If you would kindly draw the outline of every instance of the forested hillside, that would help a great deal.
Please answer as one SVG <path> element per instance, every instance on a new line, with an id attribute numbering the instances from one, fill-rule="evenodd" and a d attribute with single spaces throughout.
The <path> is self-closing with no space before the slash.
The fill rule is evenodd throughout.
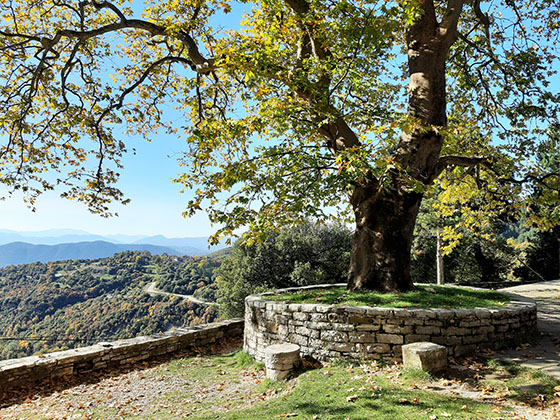
<path id="1" fill-rule="evenodd" d="M 212 301 L 214 292 L 209 288 L 211 277 L 197 277 L 195 272 L 188 270 L 201 262 L 189 257 L 151 255 L 146 252 L 123 252 L 112 257 L 93 260 L 72 260 L 11 266 L 0 269 L 0 359 L 20 357 L 36 353 L 93 344 L 99 341 L 162 332 L 176 326 L 191 325 L 214 320 L 217 312 L 214 307 L 202 306 L 180 298 L 148 295 L 144 290 L 148 283 L 169 277 L 188 278 L 190 283 L 185 283 L 186 291 Z"/>
<path id="2" fill-rule="evenodd" d="M 209 301 L 215 301 L 215 294 L 217 287 L 215 281 L 217 273 L 223 259 L 227 254 L 218 251 L 217 254 L 213 254 L 207 257 L 199 257 L 168 259 L 162 260 L 158 266 L 158 271 L 156 287 L 161 290 L 172 293 L 189 295 L 193 295 L 198 298 Z"/>
<path id="3" fill-rule="evenodd" d="M 166 255 L 151 255 L 147 252 L 122 252 L 111 257 L 93 260 L 73 260 L 12 266 L 0 269 L 0 359 L 19 357 L 41 352 L 92 344 L 99 341 L 128 337 L 165 331 L 172 327 L 213 321 L 218 315 L 218 307 L 197 304 L 178 297 L 152 296 L 144 292 L 148 285 L 155 283 L 156 288 L 166 292 L 193 296 L 203 300 L 219 302 L 220 317 L 243 316 L 244 298 L 249 294 L 270 289 L 322 283 L 344 282 L 347 276 L 351 232 L 343 226 L 335 225 L 322 226 L 306 223 L 301 226 L 283 229 L 270 235 L 263 242 L 250 244 L 238 240 L 232 248 L 201 257 L 182 257 Z M 460 243 L 445 259 L 446 281 L 473 284 L 478 282 L 539 281 L 558 278 L 558 231 L 544 233 L 525 231 L 515 239 L 496 224 L 494 239 L 490 240 L 465 234 Z M 413 258 L 413 274 L 416 282 L 435 282 L 435 246 L 429 223 L 424 223 L 424 231 L 418 231 Z"/>

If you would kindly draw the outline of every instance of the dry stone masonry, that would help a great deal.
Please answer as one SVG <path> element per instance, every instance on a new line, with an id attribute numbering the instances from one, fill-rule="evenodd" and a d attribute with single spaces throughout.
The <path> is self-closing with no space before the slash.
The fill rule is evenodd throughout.
<path id="1" fill-rule="evenodd" d="M 480 348 L 496 348 L 512 346 L 536 332 L 536 304 L 528 301 L 513 301 L 499 309 L 395 309 L 391 308 L 342 306 L 313 304 L 292 304 L 262 299 L 265 294 L 246 297 L 245 316 L 244 350 L 258 360 L 263 361 L 265 357 L 264 350 L 268 345 L 280 343 L 292 343 L 300 346 L 302 355 L 321 361 L 333 360 L 338 358 L 369 359 L 383 357 L 400 358 L 403 345 L 416 342 L 431 342 L 446 346 L 449 356 L 456 356 L 469 354 Z M 305 289 L 332 287 L 328 285 L 305 287 Z M 275 292 L 293 291 L 298 289 L 284 289 Z"/>
<path id="2" fill-rule="evenodd" d="M 130 339 L 101 343 L 91 346 L 41 355 L 0 361 L 0 397 L 3 390 L 48 378 L 53 378 L 104 370 L 117 367 L 130 365 L 140 361 L 148 360 L 158 356 L 179 351 L 205 347 L 218 342 L 223 339 L 241 338 L 243 334 L 243 319 L 238 319 L 190 327 L 180 328 L 158 335 L 138 337 Z"/>

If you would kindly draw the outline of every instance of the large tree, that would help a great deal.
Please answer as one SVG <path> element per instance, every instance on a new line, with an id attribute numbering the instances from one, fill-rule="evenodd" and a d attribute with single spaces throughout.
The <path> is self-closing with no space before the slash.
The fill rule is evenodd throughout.
<path id="1" fill-rule="evenodd" d="M 546 181 L 556 174 L 544 174 L 529 160 L 558 116 L 559 95 L 547 89 L 557 60 L 559 7 L 557 1 L 403 0 L 398 2 L 353 0 L 268 0 L 234 3 L 224 0 L 147 1 L 145 5 L 93 0 L 11 0 L 0 5 L 3 21 L 0 27 L 0 126 L 3 142 L 0 152 L 1 180 L 9 189 L 24 189 L 31 204 L 40 192 L 57 186 L 67 198 L 81 200 L 93 211 L 108 215 L 110 201 L 127 201 L 116 185 L 121 157 L 127 147 L 118 128 L 123 124 L 129 132 L 155 139 L 158 130 L 186 137 L 185 172 L 176 179 L 197 192 L 185 214 L 205 208 L 219 227 L 215 239 L 248 225 L 254 234 L 309 216 L 322 219 L 353 213 L 356 225 L 349 274 L 350 289 L 410 290 L 410 247 L 420 202 L 438 176 L 445 186 L 470 190 L 477 185 L 490 195 L 493 211 L 499 204 L 516 204 L 501 195 L 506 184 L 513 186 L 508 192 L 523 196 L 523 182 Z M 222 18 L 234 9 L 247 10 L 240 25 Z"/>

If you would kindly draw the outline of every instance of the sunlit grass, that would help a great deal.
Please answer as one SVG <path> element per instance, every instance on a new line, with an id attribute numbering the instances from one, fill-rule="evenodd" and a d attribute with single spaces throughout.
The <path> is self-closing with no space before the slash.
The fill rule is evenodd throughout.
<path id="1" fill-rule="evenodd" d="M 352 292 L 343 287 L 336 287 L 321 289 L 313 289 L 267 295 L 263 298 L 270 300 L 297 303 L 336 304 L 343 305 L 403 308 L 474 308 L 480 307 L 489 308 L 501 307 L 510 302 L 506 295 L 494 291 L 473 289 L 449 286 L 417 286 L 416 290 L 403 293 L 383 293 L 368 291 L 360 291 Z"/>
<path id="2" fill-rule="evenodd" d="M 227 412 L 211 413 L 194 417 L 196 419 L 226 419 L 231 420 L 268 419 L 288 417 L 303 419 L 339 420 L 349 418 L 353 420 L 375 419 L 380 420 L 409 419 L 427 419 L 433 416 L 437 418 L 470 419 L 481 419 L 500 418 L 499 414 L 493 412 L 491 406 L 463 398 L 424 391 L 393 380 L 395 372 L 383 373 L 374 372 L 360 366 L 338 365 L 304 372 L 297 379 L 287 383 L 268 382 L 266 385 L 277 393 L 276 397 L 265 401 L 257 402 L 252 408 L 231 410 Z"/>

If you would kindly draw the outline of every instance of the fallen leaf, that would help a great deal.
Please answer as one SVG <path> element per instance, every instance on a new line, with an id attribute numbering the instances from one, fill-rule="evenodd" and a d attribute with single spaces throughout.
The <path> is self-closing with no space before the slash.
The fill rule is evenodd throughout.
<path id="1" fill-rule="evenodd" d="M 347 402 L 354 402 L 356 399 L 357 401 L 358 395 L 351 395 L 346 398 Z"/>

